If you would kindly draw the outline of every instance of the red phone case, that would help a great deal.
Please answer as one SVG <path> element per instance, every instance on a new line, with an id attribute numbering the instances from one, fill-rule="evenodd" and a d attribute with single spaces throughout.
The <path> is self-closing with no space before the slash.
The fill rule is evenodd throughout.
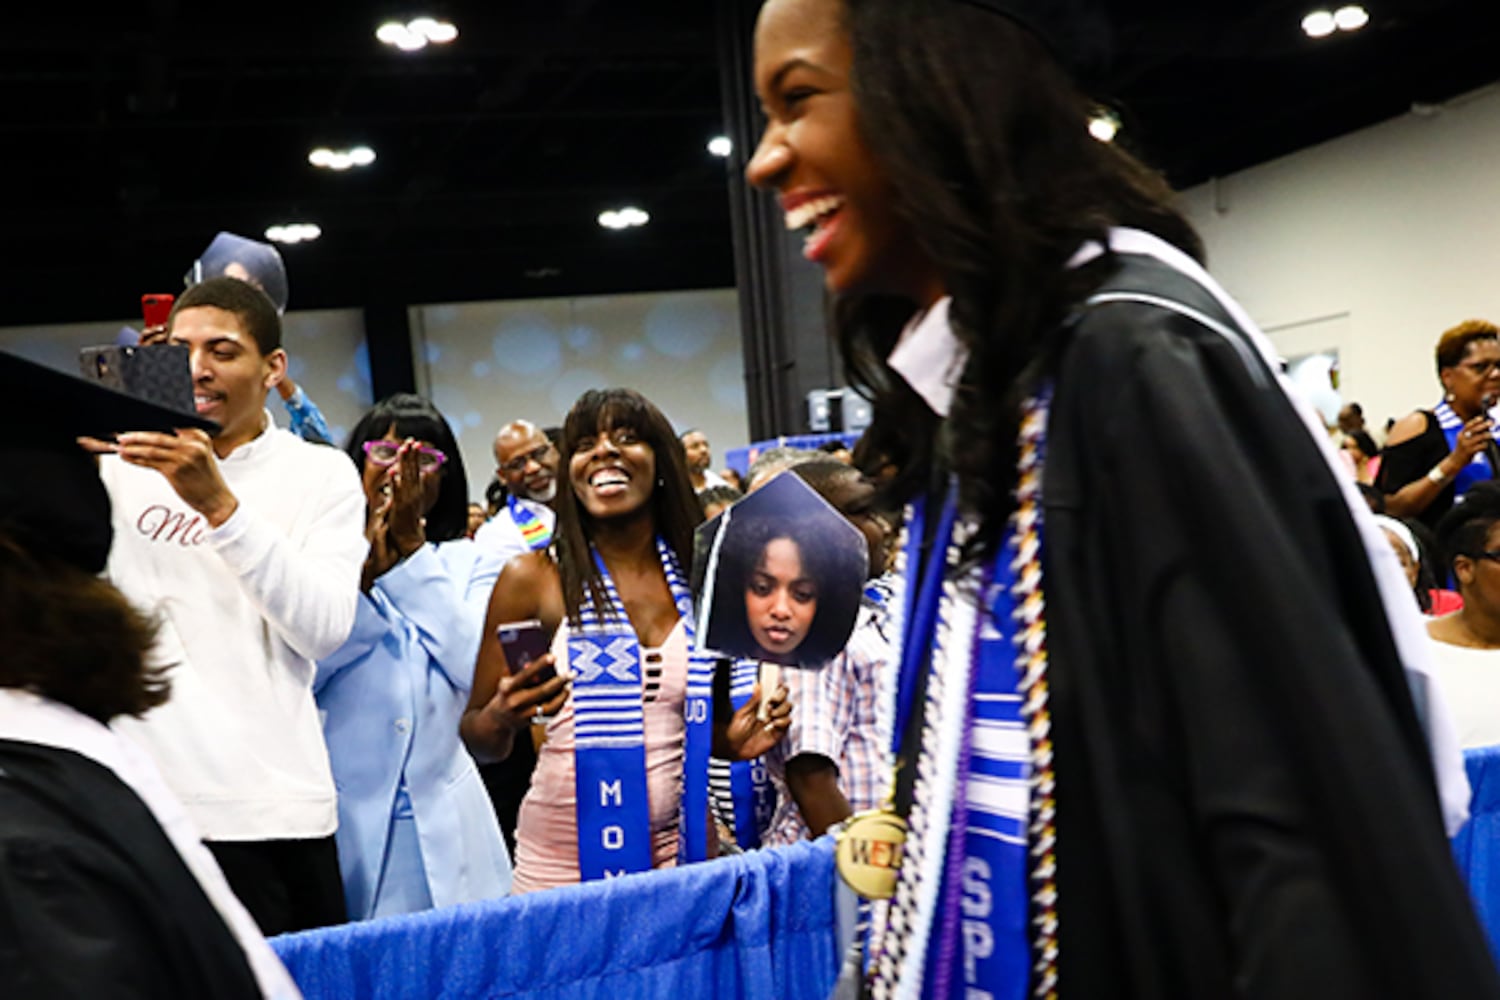
<path id="1" fill-rule="evenodd" d="M 174 296 L 170 294 L 147 294 L 142 296 L 141 301 L 144 324 L 148 330 L 158 327 L 165 327 L 175 300 Z"/>

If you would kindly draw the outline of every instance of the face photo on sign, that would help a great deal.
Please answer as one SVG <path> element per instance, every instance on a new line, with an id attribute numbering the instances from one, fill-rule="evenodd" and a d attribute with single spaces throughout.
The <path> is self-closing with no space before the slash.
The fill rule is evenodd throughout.
<path id="1" fill-rule="evenodd" d="M 787 665 L 818 666 L 841 652 L 854 627 L 868 566 L 868 545 L 859 531 L 797 476 L 784 473 L 699 528 L 695 540 L 695 592 L 698 598 L 702 646 L 726 656 Z"/>

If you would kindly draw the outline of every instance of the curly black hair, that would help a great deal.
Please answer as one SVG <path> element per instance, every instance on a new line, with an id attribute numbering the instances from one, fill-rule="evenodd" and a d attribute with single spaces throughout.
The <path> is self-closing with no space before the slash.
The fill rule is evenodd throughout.
<path id="1" fill-rule="evenodd" d="M 817 588 L 817 609 L 808 634 L 794 652 L 799 664 L 809 666 L 824 663 L 840 652 L 852 630 L 859 610 L 862 586 L 846 588 L 833 585 L 845 579 L 862 584 L 867 575 L 868 557 L 863 545 L 852 547 L 834 544 L 818 531 L 818 523 L 779 515 L 761 514 L 730 520 L 719 553 L 715 584 L 716 597 L 711 608 L 708 632 L 722 646 L 721 636 L 748 650 L 754 646 L 744 596 L 752 576 L 761 563 L 769 543 L 786 538 L 797 546 L 804 573 Z"/>

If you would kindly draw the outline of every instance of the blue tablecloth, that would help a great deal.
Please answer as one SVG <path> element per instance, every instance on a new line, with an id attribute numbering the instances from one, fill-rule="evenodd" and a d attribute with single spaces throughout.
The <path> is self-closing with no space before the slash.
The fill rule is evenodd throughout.
<path id="1" fill-rule="evenodd" d="M 539 1000 L 700 1000 L 772 1000 L 826 1000 L 836 977 L 839 959 L 835 942 L 832 842 L 827 837 L 820 842 L 526 896 L 274 938 L 271 943 L 309 1000 L 435 1000 L 439 998 L 535 998 Z"/>

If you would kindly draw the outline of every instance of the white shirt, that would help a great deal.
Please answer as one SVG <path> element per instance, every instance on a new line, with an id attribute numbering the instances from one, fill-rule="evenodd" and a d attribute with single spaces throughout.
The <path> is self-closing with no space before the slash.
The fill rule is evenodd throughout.
<path id="1" fill-rule="evenodd" d="M 1460 746 L 1464 749 L 1500 745 L 1500 650 L 1463 647 L 1431 639 L 1434 665 L 1433 687 L 1451 714 Z"/>
<path id="2" fill-rule="evenodd" d="M 302 997 L 299 991 L 241 903 L 234 896 L 221 871 L 180 804 L 172 794 L 150 757 L 129 739 L 69 707 L 25 691 L 0 688 L 0 738 L 71 751 L 85 757 L 110 770 L 139 797 L 151 813 L 241 947 L 264 996 L 278 1000 Z"/>
<path id="3" fill-rule="evenodd" d="M 221 473 L 240 505 L 226 523 L 214 530 L 177 495 L 163 475 L 107 456 L 99 468 L 113 505 L 114 542 L 107 573 L 132 602 L 161 621 L 154 661 L 171 664 L 172 698 L 141 720 L 122 720 L 118 725 L 151 752 L 167 781 L 206 839 L 233 841 L 317 838 L 336 829 L 335 791 L 311 686 L 315 659 L 334 652 L 353 627 L 360 571 L 366 554 L 364 494 L 351 461 L 335 448 L 310 444 L 269 423 L 267 431 L 218 462 Z"/>
<path id="4" fill-rule="evenodd" d="M 531 551 L 507 505 L 477 531 L 473 540 L 487 556 L 502 572 L 505 565 L 513 558 Z M 556 515 L 550 507 L 545 504 L 514 496 L 513 502 L 536 515 L 546 527 L 549 533 L 555 530 Z"/>

